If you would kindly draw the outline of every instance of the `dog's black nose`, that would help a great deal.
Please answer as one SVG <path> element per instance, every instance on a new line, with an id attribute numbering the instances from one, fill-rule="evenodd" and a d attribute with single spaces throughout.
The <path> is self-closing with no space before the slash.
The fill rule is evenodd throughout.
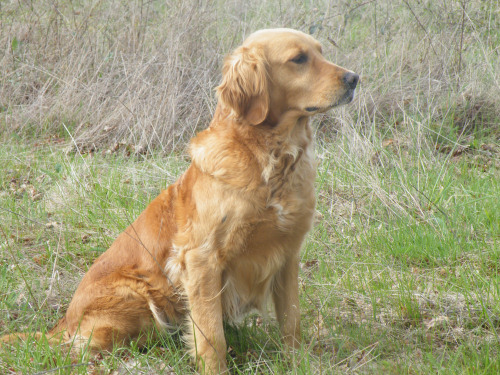
<path id="1" fill-rule="evenodd" d="M 343 80 L 346 85 L 351 89 L 355 89 L 359 80 L 359 75 L 357 74 L 352 72 L 348 72 L 343 76 Z"/>

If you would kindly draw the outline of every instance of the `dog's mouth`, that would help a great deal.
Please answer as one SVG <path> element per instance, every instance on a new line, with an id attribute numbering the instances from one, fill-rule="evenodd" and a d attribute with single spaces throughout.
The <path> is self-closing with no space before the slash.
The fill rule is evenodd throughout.
<path id="1" fill-rule="evenodd" d="M 355 92 L 355 89 L 348 89 L 344 95 L 341 98 L 329 105 L 324 107 L 315 107 L 317 106 L 306 107 L 305 110 L 306 111 L 312 114 L 325 112 L 335 107 L 350 103 L 353 100 Z"/>
<path id="2" fill-rule="evenodd" d="M 331 108 L 346 104 L 350 103 L 353 99 L 355 94 L 355 89 L 349 89 L 339 100 L 329 107 Z"/>

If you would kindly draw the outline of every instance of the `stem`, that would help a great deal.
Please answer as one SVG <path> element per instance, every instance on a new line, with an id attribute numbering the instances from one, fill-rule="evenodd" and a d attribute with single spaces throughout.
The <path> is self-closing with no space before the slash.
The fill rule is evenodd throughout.
<path id="1" fill-rule="evenodd" d="M 423 30 L 429 40 L 429 44 L 433 51 L 436 56 L 438 56 L 438 55 L 432 43 L 432 40 L 428 33 L 426 29 L 417 16 L 409 4 L 408 1 L 404 0 L 403 0 L 404 2 L 407 6 L 410 11 L 413 15 L 419 25 Z"/>
<path id="2" fill-rule="evenodd" d="M 462 15 L 461 30 L 461 34 L 459 52 L 459 58 L 457 70 L 457 90 L 459 89 L 460 85 L 460 76 L 462 61 L 462 54 L 463 42 L 464 30 L 465 12 L 466 0 L 461 1 L 462 9 Z"/>

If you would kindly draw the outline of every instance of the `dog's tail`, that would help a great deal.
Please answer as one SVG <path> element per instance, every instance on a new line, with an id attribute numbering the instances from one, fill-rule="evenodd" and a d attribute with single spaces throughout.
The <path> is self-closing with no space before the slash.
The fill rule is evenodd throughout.
<path id="1" fill-rule="evenodd" d="M 13 344 L 19 341 L 26 341 L 30 339 L 40 340 L 44 337 L 47 339 L 50 345 L 58 345 L 67 342 L 69 338 L 69 334 L 67 331 L 67 327 L 66 318 L 64 317 L 59 320 L 59 322 L 49 332 L 45 333 L 40 332 L 30 333 L 14 333 L 5 335 L 0 338 L 0 346 L 4 344 Z"/>

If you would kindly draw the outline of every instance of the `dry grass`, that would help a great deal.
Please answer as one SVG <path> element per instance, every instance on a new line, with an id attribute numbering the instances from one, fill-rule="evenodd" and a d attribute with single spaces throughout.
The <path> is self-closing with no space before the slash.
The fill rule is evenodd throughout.
<path id="1" fill-rule="evenodd" d="M 0 16 L 0 100 L 1 120 L 8 129 L 30 135 L 71 132 L 79 144 L 92 148 L 123 142 L 134 145 L 140 153 L 150 146 L 168 151 L 184 144 L 197 129 L 204 128 L 209 120 L 215 104 L 214 88 L 218 83 L 222 58 L 251 32 L 259 28 L 281 26 L 297 28 L 311 33 L 323 42 L 328 56 L 338 63 L 361 73 L 362 79 L 357 105 L 349 110 L 354 122 L 363 127 L 405 122 L 401 114 L 406 112 L 437 121 L 448 118 L 462 128 L 491 125 L 499 116 L 500 75 L 499 71 L 500 15 L 498 0 L 430 2 L 426 4 L 403 1 L 313 1 L 307 4 L 291 1 L 272 2 L 258 1 L 249 3 L 237 0 L 225 2 L 175 1 L 65 1 L 41 0 L 36 2 L 2 1 Z M 324 123 L 339 123 L 341 119 L 324 118 Z"/>

